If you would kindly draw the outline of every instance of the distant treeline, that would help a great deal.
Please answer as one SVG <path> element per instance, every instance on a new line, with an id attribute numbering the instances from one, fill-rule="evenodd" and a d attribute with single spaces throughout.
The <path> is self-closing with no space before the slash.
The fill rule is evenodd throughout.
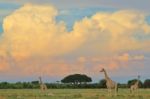
<path id="1" fill-rule="evenodd" d="M 65 77 L 60 81 L 58 81 L 55 83 L 46 83 L 47 87 L 47 88 L 51 89 L 55 89 L 70 88 L 75 89 L 79 88 L 78 89 L 82 88 L 86 89 L 84 88 L 106 88 L 106 83 L 105 79 L 100 80 L 98 83 L 90 83 L 92 82 L 92 78 L 84 74 L 71 74 L 73 75 L 69 75 Z M 3 82 L 0 83 L 0 89 L 36 89 L 40 88 L 40 86 L 39 81 L 34 81 L 30 82 L 19 82 L 15 83 Z M 128 88 L 132 85 L 138 80 L 136 79 L 132 79 L 134 80 L 130 80 L 125 84 L 118 84 L 119 88 Z M 139 81 L 139 87 L 142 88 L 150 88 L 150 79 L 147 79 L 143 82 Z"/>
<path id="2" fill-rule="evenodd" d="M 88 88 L 106 88 L 106 82 L 103 78 L 99 83 L 75 83 L 77 84 L 71 83 L 63 83 L 59 82 L 53 83 L 46 83 L 47 87 L 50 89 L 61 89 L 65 88 L 76 89 L 85 88 L 83 89 Z M 20 82 L 14 83 L 4 82 L 0 82 L 0 89 L 39 89 L 40 87 L 39 82 L 37 81 L 34 81 L 30 82 Z M 139 83 L 140 88 L 150 88 L 150 79 L 147 79 L 143 82 L 140 81 L 140 85 Z M 118 84 L 119 86 L 119 88 L 128 88 L 137 80 L 135 79 L 131 80 L 130 80 L 126 83 L 128 84 Z"/>

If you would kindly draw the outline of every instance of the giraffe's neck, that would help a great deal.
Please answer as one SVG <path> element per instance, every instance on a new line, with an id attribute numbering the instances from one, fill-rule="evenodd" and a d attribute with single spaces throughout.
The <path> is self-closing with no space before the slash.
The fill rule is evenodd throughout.
<path id="1" fill-rule="evenodd" d="M 39 80 L 40 85 L 41 84 L 43 83 L 41 77 Z"/>
<path id="2" fill-rule="evenodd" d="M 108 80 L 109 80 L 109 78 L 106 72 L 107 71 L 104 71 L 105 79 Z"/>
<path id="3" fill-rule="evenodd" d="M 136 85 L 138 85 L 139 84 L 139 80 L 137 80 Z"/>

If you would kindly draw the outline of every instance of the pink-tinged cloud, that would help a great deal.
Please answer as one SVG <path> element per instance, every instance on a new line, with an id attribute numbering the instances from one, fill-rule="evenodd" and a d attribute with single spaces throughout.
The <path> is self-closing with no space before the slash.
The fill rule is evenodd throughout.
<path id="1" fill-rule="evenodd" d="M 108 65 L 110 70 L 114 70 L 118 69 L 119 66 L 117 62 L 113 61 L 111 61 Z"/>
<path id="2" fill-rule="evenodd" d="M 129 60 L 130 55 L 128 53 L 124 53 L 123 55 L 118 56 L 118 60 L 128 62 Z"/>
<path id="3" fill-rule="evenodd" d="M 46 61 L 42 59 L 39 62 L 39 58 L 38 60 L 34 60 L 34 61 L 30 63 L 28 60 L 24 60 L 17 63 L 14 69 L 13 68 L 12 66 L 8 67 L 11 69 L 5 70 L 7 69 L 5 66 L 5 69 L 3 63 L 2 65 L 3 65 L 0 69 L 4 71 L 4 74 L 11 75 L 16 76 L 14 77 L 30 76 L 30 75 L 34 76 L 38 76 L 42 75 L 51 77 L 55 76 L 56 77 L 60 76 L 62 77 L 70 74 L 77 73 L 87 73 L 85 65 L 81 62 L 75 61 L 73 63 L 69 63 L 69 62 L 65 60 L 63 61 L 55 60 L 57 61 L 51 61 L 53 60 Z M 20 73 L 19 75 L 17 74 Z"/>
<path id="4" fill-rule="evenodd" d="M 99 64 L 92 67 L 97 69 L 93 69 L 96 70 L 97 70 L 101 68 L 106 68 L 108 70 L 112 71 L 119 70 L 121 68 L 130 68 L 130 66 L 128 65 L 135 63 L 136 65 L 136 62 L 141 62 L 141 64 L 142 64 L 145 58 L 144 55 L 139 55 L 141 54 L 137 55 L 132 55 L 128 53 L 121 53 L 123 54 L 109 56 L 97 57 L 90 57 L 89 60 L 86 61 L 89 61 L 94 64 Z"/>
<path id="5" fill-rule="evenodd" d="M 145 20 L 145 15 L 139 12 L 134 11 L 122 10 L 123 11 L 97 13 L 89 18 L 86 17 L 80 20 L 75 22 L 74 26 L 72 31 L 68 31 L 64 21 L 58 22 L 55 19 L 58 13 L 57 9 L 55 7 L 48 5 L 39 5 L 27 4 L 22 7 L 13 12 L 13 13 L 5 18 L 3 24 L 4 32 L 2 35 L 0 42 L 0 56 L 4 57 L 4 63 L 2 62 L 0 66 L 0 71 L 5 71 L 9 69 L 9 73 L 18 75 L 17 70 L 21 71 L 19 75 L 27 75 L 25 76 L 34 75 L 40 75 L 42 74 L 50 76 L 59 76 L 66 75 L 72 73 L 94 73 L 99 70 L 102 66 L 110 70 L 116 70 L 124 66 L 122 65 L 128 66 L 129 62 L 135 60 L 143 60 L 145 56 L 141 55 L 133 56 L 128 53 L 131 49 L 132 51 L 142 49 L 148 49 L 147 46 L 149 45 L 148 40 L 142 41 L 133 37 L 138 31 L 142 31 L 141 35 L 146 35 L 150 33 L 150 26 Z M 70 55 L 75 56 L 77 52 L 79 54 L 76 56 L 80 58 L 74 59 L 74 63 L 69 63 L 69 60 L 65 59 L 60 60 L 56 60 L 53 62 L 49 61 L 55 57 L 59 57 L 65 55 Z M 82 55 L 82 52 L 86 52 L 88 55 Z M 91 66 L 87 66 L 87 63 L 93 64 Z M 118 55 L 122 52 L 127 52 L 120 55 Z M 88 56 L 90 52 L 93 55 Z"/>
<path id="6" fill-rule="evenodd" d="M 6 60 L 2 59 L 0 59 L 0 72 L 3 72 L 1 73 L 9 71 L 10 69 L 9 65 Z"/>

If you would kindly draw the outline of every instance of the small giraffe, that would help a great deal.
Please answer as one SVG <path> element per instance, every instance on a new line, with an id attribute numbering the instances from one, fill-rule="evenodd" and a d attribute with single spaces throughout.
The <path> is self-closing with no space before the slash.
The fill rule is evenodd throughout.
<path id="1" fill-rule="evenodd" d="M 138 76 L 138 78 L 136 82 L 132 85 L 130 87 L 130 92 L 132 93 L 136 90 L 138 90 L 139 86 L 139 82 L 140 76 Z"/>
<path id="2" fill-rule="evenodd" d="M 106 71 L 103 67 L 102 70 L 99 72 L 104 72 L 106 83 L 106 87 L 107 85 L 108 92 L 111 92 L 112 89 L 115 89 L 115 96 L 118 91 L 118 87 L 117 83 L 110 79 L 106 72 Z"/>
<path id="3" fill-rule="evenodd" d="M 42 82 L 42 79 L 43 78 L 39 77 L 39 82 L 41 91 L 46 91 L 47 90 L 47 86 Z"/>

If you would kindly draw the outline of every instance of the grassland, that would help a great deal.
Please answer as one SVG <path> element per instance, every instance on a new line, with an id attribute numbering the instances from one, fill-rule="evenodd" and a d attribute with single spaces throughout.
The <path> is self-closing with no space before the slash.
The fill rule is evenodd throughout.
<path id="1" fill-rule="evenodd" d="M 129 91 L 129 89 L 119 89 L 118 95 L 117 96 L 108 94 L 106 89 L 50 89 L 46 91 L 48 92 L 41 92 L 40 90 L 36 89 L 37 90 L 29 89 L 17 89 L 19 90 L 11 89 L 1 89 L 0 92 L 0 99 L 150 99 L 150 89 L 141 89 L 137 92 L 133 94 L 132 95 Z"/>

